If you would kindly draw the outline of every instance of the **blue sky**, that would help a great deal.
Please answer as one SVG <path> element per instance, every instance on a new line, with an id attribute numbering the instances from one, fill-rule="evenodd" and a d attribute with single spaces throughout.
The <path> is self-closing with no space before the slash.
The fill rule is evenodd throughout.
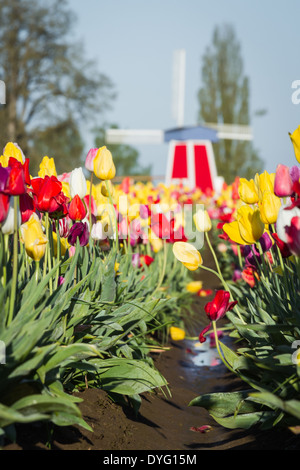
<path id="1" fill-rule="evenodd" d="M 300 0 L 208 0 L 69 0 L 70 7 L 77 16 L 75 36 L 83 42 L 87 58 L 95 60 L 100 71 L 108 75 L 115 85 L 117 96 L 112 110 L 97 118 L 100 126 L 103 119 L 116 123 L 120 128 L 133 129 L 169 129 L 176 125 L 171 112 L 173 51 L 182 48 L 186 50 L 186 77 L 184 121 L 185 125 L 196 125 L 198 110 L 197 93 L 201 84 L 201 60 L 206 47 L 210 44 L 214 27 L 226 23 L 233 24 L 240 44 L 244 65 L 244 72 L 250 79 L 250 99 L 251 115 L 260 108 L 268 111 L 264 117 L 253 117 L 254 144 L 264 161 L 267 171 L 274 172 L 279 162 L 290 166 L 296 164 L 292 146 L 288 134 L 300 125 L 300 104 L 292 104 L 292 82 L 300 79 L 300 30 L 299 26 L 300 10 Z M 154 175 L 165 174 L 168 146 L 164 144 L 136 146 L 140 153 L 140 162 L 146 165 L 152 162 Z M 85 140 L 87 149 L 95 145 L 87 132 Z"/>

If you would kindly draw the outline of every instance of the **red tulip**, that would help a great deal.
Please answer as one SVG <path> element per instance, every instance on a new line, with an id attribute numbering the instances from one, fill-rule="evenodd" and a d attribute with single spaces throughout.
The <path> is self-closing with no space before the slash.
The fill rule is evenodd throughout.
<path id="1" fill-rule="evenodd" d="M 0 223 L 4 222 L 8 214 L 10 199 L 9 195 L 1 193 L 0 194 Z"/>
<path id="2" fill-rule="evenodd" d="M 237 303 L 237 301 L 230 302 L 230 292 L 222 290 L 218 290 L 213 300 L 207 303 L 204 308 L 207 315 L 210 321 L 216 321 L 224 317 L 226 313 L 232 309 Z M 199 336 L 200 343 L 206 342 L 205 333 L 211 328 L 211 322 L 201 332 Z"/>
<path id="3" fill-rule="evenodd" d="M 152 214 L 151 219 L 151 227 L 156 236 L 162 239 L 168 239 L 170 238 L 171 230 L 171 226 L 170 228 L 171 223 L 164 214 L 160 213 L 155 213 L 157 214 Z"/>
<path id="4" fill-rule="evenodd" d="M 4 192 L 9 195 L 18 196 L 26 193 L 27 189 L 26 182 L 30 182 L 29 172 L 28 169 L 29 162 L 28 158 L 24 165 L 16 159 L 10 156 L 7 168 L 9 172 L 8 178 L 6 182 L 6 186 Z"/>
<path id="5" fill-rule="evenodd" d="M 291 219 L 291 225 L 286 227 L 286 231 L 287 243 L 290 250 L 293 255 L 299 256 L 300 252 L 300 216 L 296 216 Z"/>
<path id="6" fill-rule="evenodd" d="M 35 211 L 35 207 L 33 198 L 27 193 L 20 195 L 20 200 L 19 198 L 20 204 L 20 208 L 22 224 L 27 222 Z"/>
<path id="7" fill-rule="evenodd" d="M 255 271 L 254 267 L 250 266 L 247 266 L 242 272 L 242 279 L 252 288 L 254 287 L 256 282 L 255 277 Z"/>
<path id="8" fill-rule="evenodd" d="M 45 178 L 35 178 L 31 180 L 32 192 L 36 208 L 39 212 L 48 212 L 53 218 L 57 218 L 64 217 L 68 213 L 66 204 L 68 200 L 62 191 L 62 183 L 54 176 L 50 177 L 46 175 Z"/>
<path id="9" fill-rule="evenodd" d="M 280 239 L 277 233 L 272 233 L 272 237 L 273 237 L 276 243 L 277 247 L 278 247 L 283 258 L 287 258 L 292 255 L 289 247 L 287 243 L 286 243 Z"/>
<path id="10" fill-rule="evenodd" d="M 154 258 L 148 255 L 141 255 L 140 258 L 141 263 L 146 265 L 149 266 L 154 260 Z"/>
<path id="11" fill-rule="evenodd" d="M 69 215 L 70 219 L 74 221 L 78 221 L 83 220 L 86 216 L 87 213 L 86 208 L 84 204 L 78 195 L 76 194 L 75 196 L 70 203 L 68 211 L 69 211 Z"/>

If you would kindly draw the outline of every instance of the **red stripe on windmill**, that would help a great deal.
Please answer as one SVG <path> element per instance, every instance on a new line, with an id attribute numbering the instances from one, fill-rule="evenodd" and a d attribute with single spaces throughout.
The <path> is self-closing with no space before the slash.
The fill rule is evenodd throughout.
<path id="1" fill-rule="evenodd" d="M 185 82 L 186 54 L 184 49 L 174 50 L 173 75 L 173 118 L 176 119 L 177 127 L 168 130 L 150 129 L 106 129 L 106 143 L 162 144 L 167 142 L 169 146 L 165 177 L 165 185 L 182 183 L 191 189 L 198 188 L 203 191 L 212 190 L 218 192 L 221 188 L 224 180 L 222 176 L 218 176 L 215 161 L 212 143 L 217 143 L 220 139 L 243 140 L 252 140 L 252 131 L 250 126 L 230 124 L 204 123 L 204 125 L 184 126 Z"/>

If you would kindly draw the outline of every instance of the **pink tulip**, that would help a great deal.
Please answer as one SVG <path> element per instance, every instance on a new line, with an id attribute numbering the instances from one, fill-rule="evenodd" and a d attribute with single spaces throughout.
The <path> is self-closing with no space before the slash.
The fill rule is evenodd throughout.
<path id="1" fill-rule="evenodd" d="M 98 150 L 98 148 L 91 148 L 88 153 L 86 157 L 85 164 L 85 168 L 91 172 L 93 172 L 94 168 L 93 167 L 93 162 Z"/>
<path id="2" fill-rule="evenodd" d="M 294 191 L 293 190 L 293 182 L 290 173 L 289 169 L 286 165 L 280 164 L 277 167 L 275 176 L 274 187 L 274 192 L 276 196 L 281 197 L 287 197 L 292 195 Z"/>

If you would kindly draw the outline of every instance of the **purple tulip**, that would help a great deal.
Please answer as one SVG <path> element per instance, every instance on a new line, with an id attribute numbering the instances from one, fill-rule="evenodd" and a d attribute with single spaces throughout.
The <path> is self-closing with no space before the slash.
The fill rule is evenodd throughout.
<path id="1" fill-rule="evenodd" d="M 134 253 L 133 255 L 132 253 L 132 263 L 133 267 L 138 268 L 140 267 L 140 255 L 138 253 Z"/>
<path id="2" fill-rule="evenodd" d="M 89 238 L 89 233 L 88 226 L 86 222 L 76 222 L 78 223 L 74 223 L 69 232 L 68 241 L 70 245 L 75 246 L 77 241 L 77 237 L 79 240 L 80 246 L 84 246 L 88 244 Z"/>
<path id="3" fill-rule="evenodd" d="M 261 258 L 259 250 L 256 248 L 255 244 L 251 245 L 248 245 L 244 246 L 243 254 L 244 254 L 246 262 L 246 266 L 250 266 L 257 267 L 257 263 L 261 263 Z M 265 232 L 258 241 L 259 242 L 263 253 L 269 251 L 272 246 L 272 241 L 269 235 Z"/>
<path id="4" fill-rule="evenodd" d="M 9 168 L 5 167 L 2 167 L 0 164 L 0 192 L 4 192 L 6 188 L 6 186 L 10 172 Z"/>
<path id="5" fill-rule="evenodd" d="M 294 183 L 298 181 L 299 181 L 300 177 L 300 168 L 297 166 L 291 166 L 289 170 L 290 176 L 292 180 L 293 184 Z"/>

